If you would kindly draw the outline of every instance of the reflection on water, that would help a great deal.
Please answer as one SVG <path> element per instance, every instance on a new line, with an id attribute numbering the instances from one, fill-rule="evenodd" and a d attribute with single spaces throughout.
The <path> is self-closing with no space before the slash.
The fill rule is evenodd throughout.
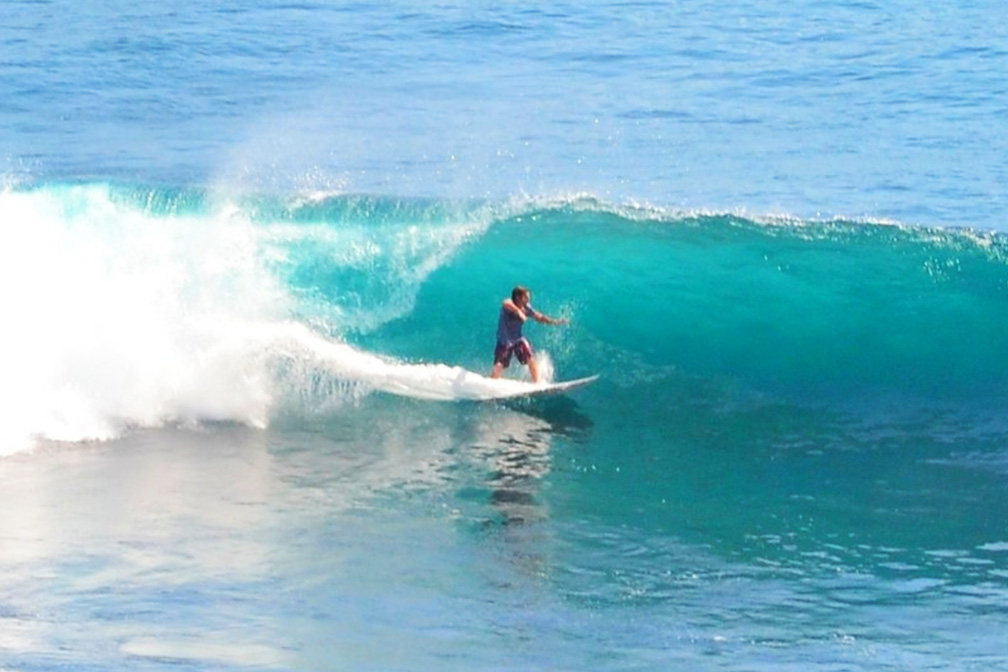
<path id="1" fill-rule="evenodd" d="M 481 475 L 479 486 L 489 491 L 488 500 L 497 512 L 499 524 L 506 525 L 538 522 L 548 518 L 547 506 L 540 494 L 543 479 L 550 473 L 553 458 L 552 449 L 557 439 L 569 442 L 584 441 L 592 427 L 591 420 L 579 412 L 575 403 L 567 399 L 553 399 L 517 402 L 485 408 L 482 413 L 471 413 L 460 416 L 454 438 L 459 451 L 463 452 L 471 468 Z"/>
<path id="2" fill-rule="evenodd" d="M 0 562 L 7 567 L 42 562 L 65 555 L 68 549 L 87 549 L 89 554 L 102 555 L 115 546 L 117 556 L 135 557 L 136 571 L 156 571 L 159 563 L 185 565 L 204 574 L 261 566 L 262 552 L 255 545 L 247 546 L 226 531 L 236 528 L 251 528 L 263 525 L 275 492 L 270 476 L 272 464 L 262 433 L 237 427 L 220 426 L 201 433 L 171 430 L 145 432 L 108 444 L 54 444 L 41 447 L 34 452 L 5 459 L 0 470 L 0 484 L 5 494 L 5 510 L 0 522 L 0 531 L 6 543 L 0 545 Z M 177 545 L 174 554 L 146 558 L 144 550 L 164 545 Z"/>
<path id="3" fill-rule="evenodd" d="M 272 503 L 277 497 L 273 463 L 263 433 L 237 427 L 219 426 L 202 431 L 169 430 L 142 432 L 108 444 L 50 444 L 0 461 L 0 491 L 5 493 L 0 523 L 0 637 L 0 668 L 120 667 L 124 657 L 147 655 L 143 651 L 165 651 L 164 641 L 186 641 L 190 652 L 228 651 L 232 660 L 281 659 L 274 645 L 274 624 L 262 619 L 261 598 L 255 590 L 269 579 L 270 549 L 261 535 L 276 522 Z M 227 634 L 220 627 L 225 620 L 230 623 Z M 206 660 L 224 660 L 216 653 Z"/>

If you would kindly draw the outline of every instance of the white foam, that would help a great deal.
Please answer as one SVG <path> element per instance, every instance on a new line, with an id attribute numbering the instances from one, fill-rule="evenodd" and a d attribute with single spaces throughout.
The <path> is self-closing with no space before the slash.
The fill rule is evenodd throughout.
<path id="1" fill-rule="evenodd" d="M 424 400 L 486 399 L 519 392 L 526 382 L 490 379 L 460 368 L 438 364 L 408 364 L 360 351 L 290 320 L 292 297 L 264 264 L 271 263 L 267 249 L 279 231 L 250 223 L 237 208 L 222 205 L 214 214 L 154 216 L 142 208 L 118 202 L 108 186 L 90 185 L 0 192 L 0 284 L 3 288 L 3 329 L 0 333 L 0 456 L 29 448 L 39 439 L 69 441 L 110 439 L 131 427 L 222 420 L 264 427 L 282 404 L 322 404 L 376 390 Z M 419 255 L 427 262 L 405 282 L 416 285 L 466 238 L 470 229 L 451 229 L 446 242 L 435 241 Z"/>
<path id="2" fill-rule="evenodd" d="M 241 352 L 229 351 L 229 345 L 248 327 L 283 315 L 285 297 L 258 265 L 255 236 L 247 224 L 227 213 L 212 217 L 152 217 L 141 210 L 115 203 L 106 187 L 84 186 L 54 190 L 0 193 L 0 209 L 4 223 L 0 253 L 0 284 L 5 288 L 4 329 L 0 338 L 0 400 L 5 418 L 0 431 L 0 454 L 22 449 L 36 437 L 57 440 L 103 439 L 117 435 L 125 426 L 212 417 L 262 424 L 270 391 Z"/>
<path id="3" fill-rule="evenodd" d="M 349 382 L 364 391 L 378 391 L 417 399 L 439 401 L 490 400 L 525 394 L 547 384 L 545 376 L 542 383 L 534 384 L 527 380 L 503 378 L 495 379 L 455 366 L 439 363 L 406 363 L 360 350 L 346 344 L 323 337 L 298 323 L 279 324 L 261 331 L 261 351 L 267 352 L 274 363 L 288 362 L 296 373 L 287 372 L 285 377 L 291 388 L 308 389 L 310 382 L 298 377 L 326 375 L 337 381 Z M 539 352 L 538 358 L 548 361 L 548 355 Z"/>

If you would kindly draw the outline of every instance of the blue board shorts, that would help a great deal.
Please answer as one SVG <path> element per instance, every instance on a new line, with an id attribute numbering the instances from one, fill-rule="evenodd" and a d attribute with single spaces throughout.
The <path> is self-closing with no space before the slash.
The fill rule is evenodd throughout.
<path id="1" fill-rule="evenodd" d="M 525 365 L 533 355 L 532 347 L 526 338 L 522 338 L 509 346 L 498 342 L 495 349 L 494 356 L 494 364 L 501 364 L 505 369 L 509 366 L 512 355 L 516 357 L 520 364 Z"/>

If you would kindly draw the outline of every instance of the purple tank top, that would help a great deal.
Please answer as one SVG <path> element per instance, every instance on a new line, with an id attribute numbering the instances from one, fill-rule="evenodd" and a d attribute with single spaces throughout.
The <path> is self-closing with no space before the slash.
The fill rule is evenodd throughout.
<path id="1" fill-rule="evenodd" d="M 520 318 L 511 311 L 502 306 L 500 314 L 497 332 L 497 342 L 505 346 L 510 346 L 523 338 L 522 332 L 523 322 Z M 534 311 L 530 305 L 526 305 L 524 311 L 527 316 L 531 317 Z"/>

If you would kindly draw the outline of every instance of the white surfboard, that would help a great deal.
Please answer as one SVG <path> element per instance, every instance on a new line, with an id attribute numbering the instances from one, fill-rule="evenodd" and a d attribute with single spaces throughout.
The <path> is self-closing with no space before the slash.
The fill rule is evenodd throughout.
<path id="1" fill-rule="evenodd" d="M 560 395 L 588 385 L 594 382 L 599 378 L 599 374 L 595 374 L 587 377 L 554 383 L 526 383 L 519 389 L 510 391 L 494 398 L 500 399 L 505 398 L 524 398 L 551 395 Z"/>

